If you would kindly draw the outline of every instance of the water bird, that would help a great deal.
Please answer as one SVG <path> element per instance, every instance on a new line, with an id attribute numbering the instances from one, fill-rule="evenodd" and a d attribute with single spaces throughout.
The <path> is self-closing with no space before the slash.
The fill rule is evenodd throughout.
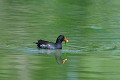
<path id="1" fill-rule="evenodd" d="M 57 38 L 55 44 L 54 42 L 44 41 L 46 40 L 41 40 L 41 39 L 34 43 L 38 45 L 36 46 L 40 49 L 62 49 L 62 42 L 65 41 L 65 45 L 67 41 L 68 43 L 68 39 L 63 35 L 59 35 Z"/>

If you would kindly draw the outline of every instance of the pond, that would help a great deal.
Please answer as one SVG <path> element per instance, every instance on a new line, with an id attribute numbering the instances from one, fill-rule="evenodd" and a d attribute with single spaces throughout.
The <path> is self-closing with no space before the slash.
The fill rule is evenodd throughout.
<path id="1" fill-rule="evenodd" d="M 120 0 L 113 0 L 86 0 L 1 0 L 0 3 L 0 80 L 119 80 L 120 78 L 119 73 L 120 75 L 120 68 L 119 70 L 120 64 Z M 40 39 L 46 40 L 54 42 L 56 41 L 56 39 L 60 34 L 65 35 L 69 41 L 66 45 L 62 42 L 63 50 L 50 50 L 38 49 L 34 42 Z"/>

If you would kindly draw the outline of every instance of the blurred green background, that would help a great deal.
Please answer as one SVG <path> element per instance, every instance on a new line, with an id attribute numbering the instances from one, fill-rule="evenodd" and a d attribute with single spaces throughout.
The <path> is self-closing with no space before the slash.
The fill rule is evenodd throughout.
<path id="1" fill-rule="evenodd" d="M 120 71 L 119 69 L 120 65 L 120 26 L 120 0 L 0 0 L 0 80 L 58 80 L 120 80 L 120 75 L 119 77 Z M 61 51 L 38 50 L 36 46 L 33 42 L 39 40 L 37 39 L 42 39 L 55 42 L 56 39 L 59 34 L 65 35 L 69 41 L 66 46 L 63 43 L 63 50 Z M 63 64 L 61 62 L 65 57 L 69 60 Z"/>

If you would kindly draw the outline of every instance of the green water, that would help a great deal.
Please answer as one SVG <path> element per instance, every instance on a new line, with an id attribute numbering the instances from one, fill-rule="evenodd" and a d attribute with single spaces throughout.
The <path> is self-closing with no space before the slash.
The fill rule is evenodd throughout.
<path id="1" fill-rule="evenodd" d="M 0 0 L 0 80 L 119 80 L 120 78 L 120 20 L 120 0 Z M 49 40 L 54 42 L 59 34 L 65 35 L 69 41 L 66 46 L 63 42 L 63 50 L 38 50 L 36 46 L 33 42 L 39 39 Z M 63 63 L 63 59 L 67 59 L 67 61 Z"/>

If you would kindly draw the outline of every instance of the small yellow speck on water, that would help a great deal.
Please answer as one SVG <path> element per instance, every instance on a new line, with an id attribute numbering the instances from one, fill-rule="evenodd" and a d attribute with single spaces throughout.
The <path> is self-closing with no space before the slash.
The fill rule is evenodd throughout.
<path id="1" fill-rule="evenodd" d="M 63 59 L 63 63 L 62 61 L 63 65 L 67 60 L 68 59 Z"/>

